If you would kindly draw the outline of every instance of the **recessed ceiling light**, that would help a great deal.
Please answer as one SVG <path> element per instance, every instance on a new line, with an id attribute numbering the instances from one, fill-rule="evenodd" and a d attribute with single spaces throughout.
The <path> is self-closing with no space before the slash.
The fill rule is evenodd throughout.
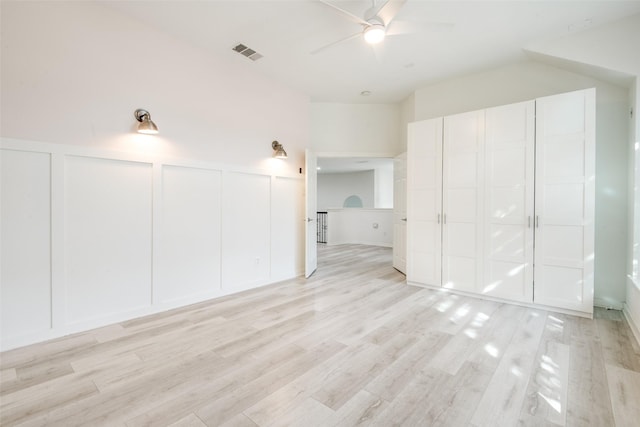
<path id="1" fill-rule="evenodd" d="M 371 91 L 365 90 L 361 92 L 360 95 L 363 96 L 367 96 L 371 95 Z"/>

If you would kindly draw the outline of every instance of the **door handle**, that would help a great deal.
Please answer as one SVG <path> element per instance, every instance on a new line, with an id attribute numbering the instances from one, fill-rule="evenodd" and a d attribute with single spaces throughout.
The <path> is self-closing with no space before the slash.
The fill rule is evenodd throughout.
<path id="1" fill-rule="evenodd" d="M 535 227 L 538 228 L 539 228 L 539 217 L 540 216 L 536 215 L 535 223 Z"/>
<path id="2" fill-rule="evenodd" d="M 439 212 L 437 215 L 437 224 L 440 224 L 441 215 Z"/>
<path id="3" fill-rule="evenodd" d="M 446 226 L 447 220 L 446 214 L 443 214 L 443 224 L 445 224 Z"/>
<path id="4" fill-rule="evenodd" d="M 314 220 L 311 218 L 307 218 L 306 220 L 307 222 L 311 222 Z"/>
<path id="5" fill-rule="evenodd" d="M 406 222 L 407 220 L 407 218 L 403 218 L 400 220 Z"/>
<path id="6" fill-rule="evenodd" d="M 531 228 L 531 216 L 528 216 L 528 228 Z"/>

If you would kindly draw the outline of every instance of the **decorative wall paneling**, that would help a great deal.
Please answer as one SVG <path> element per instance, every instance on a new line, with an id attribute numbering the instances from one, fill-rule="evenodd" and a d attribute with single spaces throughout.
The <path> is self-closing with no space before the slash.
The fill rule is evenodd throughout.
<path id="1" fill-rule="evenodd" d="M 412 123 L 408 130 L 408 283 L 437 287 L 525 304 L 536 304 L 591 317 L 593 310 L 595 126 L 595 89 L 590 89 L 542 98 L 536 100 Z"/>
<path id="2" fill-rule="evenodd" d="M 51 167 L 51 156 L 47 153 L 43 153 L 3 150 L 0 161 L 1 221 L 0 236 L 1 250 L 0 291 L 0 327 L 3 337 L 9 331 L 14 335 L 27 335 L 51 328 L 52 319 L 51 302 Z M 3 284 L 12 283 L 10 287 Z"/>
<path id="3" fill-rule="evenodd" d="M 4 350 L 260 286 L 300 275 L 303 270 L 303 180 L 297 176 L 277 175 L 269 171 L 235 169 L 228 166 L 101 151 L 88 148 L 3 139 L 0 151 L 1 205 L 1 228 L 0 349 Z"/>

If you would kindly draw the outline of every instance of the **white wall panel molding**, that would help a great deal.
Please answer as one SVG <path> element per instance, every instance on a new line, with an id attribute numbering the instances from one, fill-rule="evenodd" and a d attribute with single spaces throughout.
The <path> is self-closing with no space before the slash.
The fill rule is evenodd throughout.
<path id="1" fill-rule="evenodd" d="M 224 208 L 222 216 L 222 244 L 225 249 L 222 255 L 222 285 L 225 292 L 239 291 L 259 286 L 268 282 L 270 269 L 271 209 L 271 180 L 270 176 L 225 171 L 222 176 L 223 187 L 222 202 Z"/>
<path id="2" fill-rule="evenodd" d="M 154 153 L 137 153 L 102 149 L 83 146 L 60 144 L 22 139 L 1 137 L 0 142 L 0 148 L 14 150 L 76 156 L 85 157 L 108 158 L 106 159 L 140 162 L 151 163 L 161 165 L 168 165 L 236 172 L 251 174 L 272 175 L 280 177 L 287 177 L 297 179 L 303 179 L 303 175 L 290 172 L 281 165 L 282 160 L 267 157 L 260 167 L 251 167 L 233 164 L 165 156 Z M 272 151 L 269 147 L 266 155 L 271 156 Z M 154 136 L 140 135 L 146 138 L 154 138 Z M 270 141 L 265 144 L 270 147 Z"/>
<path id="3" fill-rule="evenodd" d="M 304 274 L 304 234 L 305 230 L 304 213 L 304 181 L 295 178 L 271 176 L 271 246 L 270 273 L 272 281 L 284 280 L 291 277 L 291 271 L 295 272 L 295 277 Z M 295 232 L 290 232 L 292 225 Z"/>
<path id="4" fill-rule="evenodd" d="M 220 261 L 221 255 L 221 203 L 222 183 L 220 171 L 168 165 L 164 165 L 161 169 L 160 197 L 159 206 L 155 211 L 155 224 L 159 227 L 156 235 L 157 261 L 154 284 L 154 303 L 184 299 L 197 294 L 208 295 L 221 293 Z"/>
<path id="5" fill-rule="evenodd" d="M 65 233 L 65 276 L 68 322 L 72 323 L 88 321 L 108 316 L 115 313 L 132 311 L 152 305 L 152 163 L 146 163 L 87 157 L 67 156 L 65 160 Z"/>
<path id="6" fill-rule="evenodd" d="M 0 150 L 1 211 L 1 250 L 0 327 L 2 339 L 12 339 L 50 330 L 52 326 L 51 299 L 51 230 L 50 219 L 51 195 L 50 191 L 51 179 L 51 158 L 50 154 L 8 150 Z"/>
<path id="7" fill-rule="evenodd" d="M 3 138 L 0 142 L 2 189 L 0 195 L 2 210 L 2 282 L 0 286 L 3 319 L 0 331 L 0 350 L 5 350 L 145 315 L 159 312 L 298 276 L 303 271 L 303 175 L 288 173 L 277 160 L 265 157 L 264 168 L 250 168 L 197 161 Z M 15 204 L 30 191 L 35 192 L 23 204 Z M 27 279 L 32 289 L 14 285 Z M 29 252 L 15 250 L 28 242 Z"/>

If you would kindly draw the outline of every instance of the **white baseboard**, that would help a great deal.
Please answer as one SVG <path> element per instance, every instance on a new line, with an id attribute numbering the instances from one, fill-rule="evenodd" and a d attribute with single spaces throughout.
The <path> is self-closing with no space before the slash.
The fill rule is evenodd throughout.
<path id="1" fill-rule="evenodd" d="M 623 310 L 624 305 L 622 302 L 608 299 L 596 298 L 594 298 L 594 306 L 597 307 L 609 309 L 619 310 Z"/>
<path id="2" fill-rule="evenodd" d="M 640 324 L 636 323 L 636 320 L 640 320 L 640 319 L 634 319 L 633 318 L 627 304 L 624 304 L 623 312 L 624 316 L 627 321 L 639 347 L 640 345 Z"/>

